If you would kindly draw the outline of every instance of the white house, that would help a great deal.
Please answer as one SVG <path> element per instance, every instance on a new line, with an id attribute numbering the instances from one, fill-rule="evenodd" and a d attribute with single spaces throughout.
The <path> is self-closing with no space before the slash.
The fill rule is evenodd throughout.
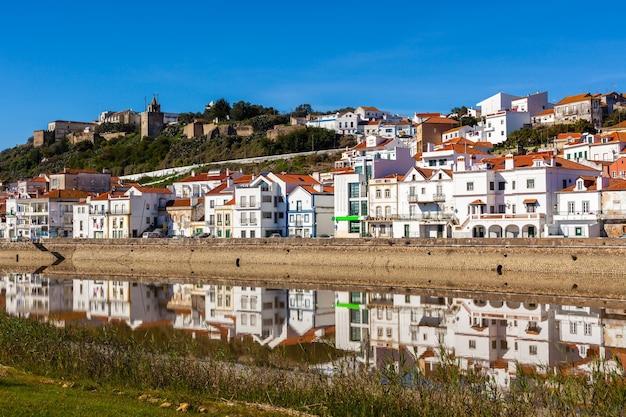
<path id="1" fill-rule="evenodd" d="M 608 183 L 609 179 L 598 176 L 582 176 L 576 179 L 573 185 L 557 192 L 557 200 L 553 216 L 554 225 L 548 229 L 549 235 L 553 235 L 569 237 L 598 237 L 602 236 L 603 229 L 600 220 L 600 215 L 602 211 L 601 192 Z"/>
<path id="2" fill-rule="evenodd" d="M 333 228 L 334 204 L 334 188 L 318 184 L 313 185 L 300 185 L 288 194 L 288 235 L 291 237 L 318 237 L 321 235 L 332 236 L 334 232 Z"/>
<path id="3" fill-rule="evenodd" d="M 543 228 L 553 223 L 553 210 L 557 202 L 556 192 L 571 185 L 581 176 L 591 176 L 599 174 L 598 170 L 546 153 L 537 153 L 517 156 L 509 155 L 482 161 L 472 165 L 466 165 L 463 157 L 459 157 L 454 174 L 454 185 L 455 213 L 460 223 L 453 228 L 453 237 L 538 237 L 547 235 Z"/>
<path id="4" fill-rule="evenodd" d="M 393 223 L 393 237 L 414 237 L 437 238 L 451 237 L 451 227 L 455 219 L 453 171 L 442 168 L 433 169 L 412 167 L 398 183 L 397 199 L 398 217 Z"/>

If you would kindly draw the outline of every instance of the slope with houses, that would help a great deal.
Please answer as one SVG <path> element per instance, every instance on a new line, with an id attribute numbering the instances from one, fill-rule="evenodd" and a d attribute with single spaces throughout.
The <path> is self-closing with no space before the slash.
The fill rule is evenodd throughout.
<path id="1" fill-rule="evenodd" d="M 521 97 L 499 93 L 478 103 L 481 110 L 469 109 L 471 115 L 482 115 L 478 126 L 457 126 L 457 121 L 437 113 L 419 113 L 406 118 L 372 107 L 359 107 L 353 112 L 321 116 L 305 123 L 356 136 L 359 144 L 343 151 L 333 170 L 305 175 L 280 172 L 262 172 L 251 175 L 229 171 L 192 174 L 164 189 L 125 182 L 107 172 L 67 169 L 11 184 L 0 196 L 0 238 L 15 240 L 65 237 L 70 238 L 138 238 L 151 231 L 166 237 L 210 236 L 216 238 L 308 237 L 461 238 L 613 237 L 626 233 L 626 125 L 621 124 L 596 134 L 562 134 L 540 152 L 493 154 L 493 146 L 503 142 L 510 133 L 524 126 L 573 122 L 583 118 L 599 126 L 602 117 L 625 106 L 626 96 L 615 93 L 571 96 L 551 105 L 545 92 Z"/>

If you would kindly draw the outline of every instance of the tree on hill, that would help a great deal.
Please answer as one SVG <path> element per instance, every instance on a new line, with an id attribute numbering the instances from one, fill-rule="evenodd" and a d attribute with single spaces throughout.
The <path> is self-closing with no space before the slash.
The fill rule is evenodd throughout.
<path id="1" fill-rule="evenodd" d="M 216 119 L 219 121 L 224 121 L 228 119 L 230 115 L 231 107 L 229 102 L 224 98 L 220 98 L 215 102 L 211 105 L 208 105 L 204 113 L 204 117 L 208 120 L 213 121 Z"/>
<path id="2" fill-rule="evenodd" d="M 626 121 L 626 110 L 616 110 L 618 111 L 614 111 L 611 115 L 609 115 L 604 119 L 603 123 L 603 127 L 610 127 L 620 123 L 624 121 Z"/>

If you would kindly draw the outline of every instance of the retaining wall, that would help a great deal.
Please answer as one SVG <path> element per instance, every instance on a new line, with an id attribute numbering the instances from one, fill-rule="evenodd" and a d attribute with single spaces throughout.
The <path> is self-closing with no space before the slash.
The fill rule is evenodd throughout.
<path id="1" fill-rule="evenodd" d="M 626 239 L 419 239 L 195 239 L 51 240 L 42 243 L 45 247 L 66 259 L 56 265 L 49 265 L 57 259 L 49 253 L 39 251 L 30 244 L 3 244 L 0 253 L 0 263 L 6 270 L 13 266 L 24 267 L 47 261 L 46 274 L 60 276 L 117 276 L 140 280 L 158 277 L 176 278 L 192 281 L 215 279 L 224 281 L 237 280 L 250 280 L 270 286 L 280 283 L 296 283 L 316 285 L 356 285 L 365 287 L 430 288 L 564 295 L 598 296 L 612 298 L 626 298 Z"/>

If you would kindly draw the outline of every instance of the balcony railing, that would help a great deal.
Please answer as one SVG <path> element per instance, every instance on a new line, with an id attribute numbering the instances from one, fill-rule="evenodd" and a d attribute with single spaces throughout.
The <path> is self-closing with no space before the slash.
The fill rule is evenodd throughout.
<path id="1" fill-rule="evenodd" d="M 407 198 L 409 203 L 422 203 L 441 202 L 445 202 L 445 194 L 409 194 Z"/>

